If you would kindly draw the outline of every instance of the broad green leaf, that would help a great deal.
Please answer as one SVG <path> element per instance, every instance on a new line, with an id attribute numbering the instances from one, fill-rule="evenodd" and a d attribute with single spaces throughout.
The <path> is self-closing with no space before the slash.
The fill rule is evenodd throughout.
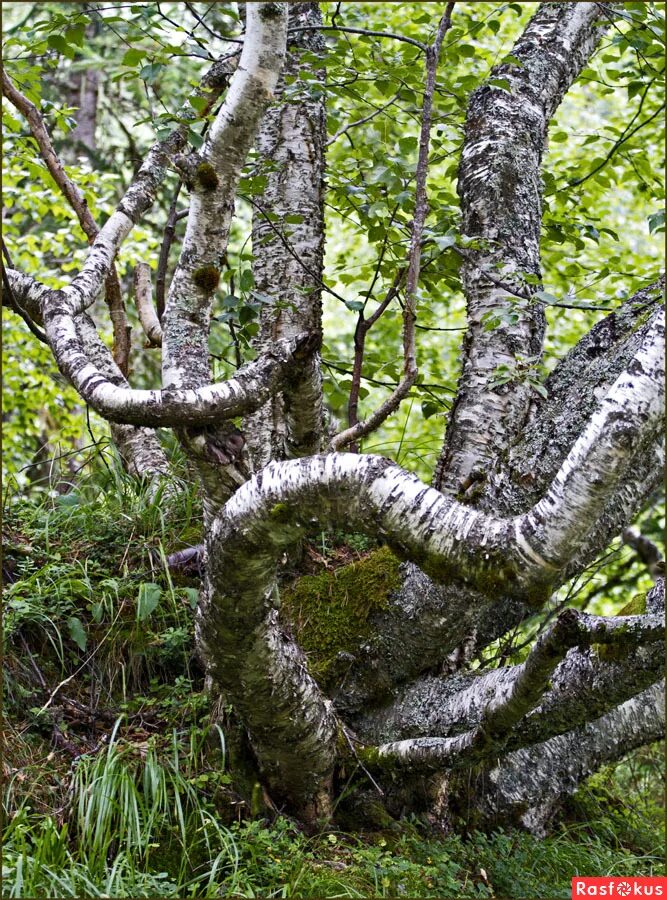
<path id="1" fill-rule="evenodd" d="M 67 620 L 67 624 L 70 637 L 77 645 L 82 652 L 85 651 L 87 644 L 87 635 L 84 627 L 81 621 L 78 617 L 69 617 Z"/>
<path id="2" fill-rule="evenodd" d="M 161 597 L 162 591 L 161 587 L 155 583 L 145 582 L 140 585 L 139 590 L 137 604 L 137 620 L 141 622 L 146 620 L 153 612 L 157 607 Z"/>

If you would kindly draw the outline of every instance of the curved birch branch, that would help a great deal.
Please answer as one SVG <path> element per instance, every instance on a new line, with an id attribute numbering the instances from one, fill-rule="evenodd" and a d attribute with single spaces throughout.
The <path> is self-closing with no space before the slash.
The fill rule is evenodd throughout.
<path id="1" fill-rule="evenodd" d="M 554 671 L 572 647 L 584 648 L 596 644 L 620 648 L 626 654 L 648 643 L 656 643 L 664 639 L 664 615 L 646 615 L 608 618 L 588 615 L 571 608 L 563 611 L 554 624 L 535 644 L 525 662 L 509 673 L 498 670 L 495 674 L 495 690 L 484 707 L 477 725 L 462 734 L 450 737 L 421 737 L 382 744 L 377 751 L 381 758 L 390 758 L 397 764 L 419 769 L 457 768 L 491 758 L 496 758 L 503 752 L 514 729 L 536 707 L 547 691 Z M 542 738 L 549 737 L 547 722 Z M 564 730 L 572 730 L 572 721 Z M 453 702 L 462 702 L 463 698 L 456 698 Z M 651 680 L 659 677 L 657 670 Z"/>
<path id="2" fill-rule="evenodd" d="M 634 749 L 665 737 L 665 684 L 663 680 L 623 703 L 611 711 L 580 727 L 541 743 L 515 751 L 500 759 L 496 765 L 486 770 L 478 782 L 480 789 L 474 804 L 485 822 L 513 819 L 536 834 L 544 834 L 546 825 L 556 805 L 564 795 L 573 793 L 581 782 L 604 764 L 620 759 Z"/>
<path id="3" fill-rule="evenodd" d="M 540 606 L 610 492 L 636 452 L 657 436 L 663 416 L 664 315 L 652 328 L 627 371 L 621 375 L 565 461 L 547 494 L 529 513 L 502 520 L 453 501 L 381 457 L 334 454 L 271 464 L 239 489 L 213 521 L 208 538 L 209 578 L 208 599 L 199 612 L 198 637 L 211 674 L 240 712 L 252 738 L 253 748 L 270 784 L 308 808 L 314 803 L 313 794 L 330 777 L 335 757 L 335 722 L 330 704 L 308 673 L 304 654 L 279 625 L 277 563 L 284 549 L 296 540 L 314 520 L 321 525 L 345 521 L 346 527 L 381 536 L 399 556 L 416 561 L 429 576 L 496 594 L 503 591 Z M 524 681 L 516 706 L 525 711 L 531 688 Z M 291 746 L 290 758 L 276 757 L 275 747 Z"/>
<path id="4" fill-rule="evenodd" d="M 401 468 L 379 457 L 332 454 L 270 465 L 237 493 L 217 520 L 212 541 L 217 553 L 228 555 L 220 535 L 233 530 L 232 543 L 242 542 L 235 552 L 257 551 L 266 557 L 275 557 L 313 517 L 324 523 L 342 516 L 348 525 L 380 534 L 399 555 L 418 561 L 425 571 L 437 578 L 452 577 L 483 588 L 492 578 L 494 590 L 509 586 L 527 595 L 540 584 L 546 592 L 575 551 L 634 455 L 656 441 L 664 416 L 664 312 L 660 313 L 627 370 L 616 381 L 568 455 L 544 497 L 527 513 L 508 519 L 494 517 L 447 498 Z M 282 508 L 278 522 L 272 510 L 277 503 Z"/>
<path id="5" fill-rule="evenodd" d="M 211 424 L 254 410 L 268 399 L 311 353 L 313 348 L 309 337 L 300 337 L 292 340 L 279 342 L 260 359 L 247 365 L 228 381 L 206 385 L 195 389 L 140 390 L 115 385 L 91 360 L 78 334 L 75 320 L 61 291 L 51 291 L 46 299 L 43 315 L 47 335 L 58 366 L 84 400 L 103 417 L 112 422 L 157 427 L 192 426 Z"/>
<path id="6" fill-rule="evenodd" d="M 62 318 L 56 346 L 52 348 L 61 371 L 67 376 L 83 399 L 102 416 L 111 422 L 158 427 L 212 424 L 247 412 L 265 401 L 308 358 L 313 349 L 310 338 L 301 336 L 289 341 L 279 342 L 257 362 L 250 363 L 227 382 L 211 384 L 196 390 L 141 390 L 129 388 L 126 381 L 119 382 L 97 364 L 82 341 L 74 317 L 66 313 Z M 12 288 L 28 310 L 37 313 L 41 310 L 45 321 L 59 315 L 56 296 L 62 292 L 52 290 L 17 270 L 8 269 L 7 274 Z"/>
<path id="7" fill-rule="evenodd" d="M 169 475 L 169 464 L 156 434 L 152 429 L 123 424 L 111 423 L 110 428 L 112 439 L 120 454 L 126 469 L 131 475 L 139 478 Z M 111 353 L 100 337 L 93 321 L 86 313 L 80 313 L 74 319 L 77 335 L 86 356 L 112 384 L 121 389 L 128 389 L 127 380 L 117 365 Z M 42 302 L 49 289 L 31 277 L 13 269 L 5 273 L 12 281 L 14 288 L 31 318 L 38 322 L 42 322 Z M 175 492 L 171 484 L 162 489 L 162 498 L 170 496 Z M 151 487 L 153 493 L 158 489 Z"/>

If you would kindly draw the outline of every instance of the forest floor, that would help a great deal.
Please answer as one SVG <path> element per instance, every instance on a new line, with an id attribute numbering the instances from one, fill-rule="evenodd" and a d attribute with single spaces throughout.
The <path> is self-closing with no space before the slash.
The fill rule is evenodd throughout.
<path id="1" fill-rule="evenodd" d="M 646 748 L 597 774 L 575 794 L 550 837 L 541 840 L 515 830 L 436 835 L 415 819 L 379 832 L 306 835 L 291 821 L 268 809 L 260 788 L 242 799 L 232 780 L 225 732 L 215 724 L 193 642 L 193 617 L 198 595 L 196 574 L 169 572 L 166 555 L 200 542 L 200 512 L 194 490 L 181 496 L 177 515 L 162 508 L 112 465 L 64 495 L 40 493 L 33 499 L 5 497 L 3 516 L 4 646 L 4 802 L 3 897 L 453 897 L 537 898 L 569 897 L 572 875 L 647 875 L 664 873 L 664 751 L 662 745 Z M 341 565 L 357 559 L 365 549 L 324 534 L 309 550 L 310 563 Z"/>

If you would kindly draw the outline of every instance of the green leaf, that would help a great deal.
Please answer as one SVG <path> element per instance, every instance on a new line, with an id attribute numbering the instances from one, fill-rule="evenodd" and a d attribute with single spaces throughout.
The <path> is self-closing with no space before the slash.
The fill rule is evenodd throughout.
<path id="1" fill-rule="evenodd" d="M 656 213 L 649 216 L 648 218 L 649 232 L 652 234 L 664 231 L 665 217 L 665 211 L 661 210 Z"/>
<path id="2" fill-rule="evenodd" d="M 442 411 L 441 405 L 433 400 L 429 399 L 421 401 L 421 409 L 424 419 L 428 419 Z"/>
<path id="3" fill-rule="evenodd" d="M 524 68 L 524 63 L 517 57 L 511 54 L 508 54 L 503 58 L 502 63 L 504 65 L 509 65 L 516 66 L 520 68 Z"/>
<path id="4" fill-rule="evenodd" d="M 149 582 L 140 584 L 137 605 L 137 621 L 143 622 L 151 615 L 158 605 L 162 591 L 161 587 L 157 584 Z"/>
<path id="5" fill-rule="evenodd" d="M 196 609 L 199 599 L 199 591 L 195 588 L 185 588 L 184 591 L 189 604 L 192 609 Z"/>
<path id="6" fill-rule="evenodd" d="M 353 311 L 359 311 L 363 310 L 364 306 L 364 302 L 357 300 L 345 300 L 345 304 L 347 308 Z"/>
<path id="7" fill-rule="evenodd" d="M 81 620 L 77 617 L 71 617 L 67 619 L 67 624 L 70 637 L 77 645 L 82 652 L 85 651 L 87 644 L 87 635 Z"/>
<path id="8" fill-rule="evenodd" d="M 139 75 L 141 79 L 150 84 L 153 84 L 157 79 L 161 71 L 165 67 L 159 63 L 153 63 L 143 67 L 140 71 Z"/>
<path id="9" fill-rule="evenodd" d="M 63 36 L 58 34 L 50 34 L 47 40 L 48 46 L 71 59 L 73 59 L 75 55 L 75 49 L 69 44 L 67 42 Z"/>
<path id="10" fill-rule="evenodd" d="M 82 48 L 85 34 L 85 25 L 82 23 L 78 23 L 67 28 L 65 32 L 65 38 L 67 42 L 75 44 Z"/>
<path id="11" fill-rule="evenodd" d="M 506 92 L 511 93 L 511 85 L 508 79 L 504 78 L 492 78 L 488 81 L 489 85 L 497 88 Z"/>
<path id="12" fill-rule="evenodd" d="M 143 59 L 146 55 L 146 51 L 136 48 L 132 48 L 127 50 L 122 59 L 120 64 L 133 67 Z"/>
<path id="13" fill-rule="evenodd" d="M 199 114 L 203 113 L 209 102 L 205 97 L 198 95 L 193 95 L 188 98 L 189 103 Z"/>
<path id="14" fill-rule="evenodd" d="M 203 145 L 204 141 L 204 137 L 197 131 L 192 128 L 188 128 L 188 140 L 191 145 L 197 149 L 200 149 Z"/>
<path id="15" fill-rule="evenodd" d="M 557 297 L 550 293 L 542 290 L 535 292 L 534 297 L 548 304 L 559 302 Z"/>

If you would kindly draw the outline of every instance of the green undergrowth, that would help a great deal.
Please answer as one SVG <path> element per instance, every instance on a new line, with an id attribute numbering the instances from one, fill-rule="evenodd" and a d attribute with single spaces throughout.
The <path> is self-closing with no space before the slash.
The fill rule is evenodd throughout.
<path id="1" fill-rule="evenodd" d="M 75 493 L 32 500 L 16 498 L 5 504 L 3 523 L 5 553 L 3 805 L 4 809 L 3 896 L 10 897 L 538 897 L 569 897 L 572 874 L 648 874 L 660 872 L 664 844 L 661 749 L 645 749 L 595 777 L 575 795 L 554 834 L 543 841 L 515 831 L 436 835 L 413 820 L 387 831 L 306 835 L 288 818 L 252 818 L 253 805 L 238 793 L 229 762 L 231 751 L 204 688 L 204 677 L 194 652 L 193 623 L 198 584 L 196 577 L 168 572 L 165 555 L 201 541 L 201 513 L 195 490 L 185 486 L 175 507 L 165 499 L 151 500 L 144 490 L 113 467 L 80 484 Z M 365 635 L 373 611 L 382 607 L 399 580 L 398 561 L 384 548 L 374 547 L 358 536 L 321 534 L 305 548 L 300 567 L 310 573 L 283 590 L 284 614 L 292 619 L 320 679 L 332 674 L 332 662 Z"/>
<path id="2" fill-rule="evenodd" d="M 203 752 L 206 736 L 201 732 L 185 750 L 176 734 L 159 751 L 151 744 L 139 747 L 114 737 L 100 755 L 80 758 L 71 775 L 71 794 L 66 817 L 61 810 L 37 817 L 28 799 L 10 816 L 4 837 L 3 897 L 315 897 L 568 898 L 572 874 L 647 875 L 664 872 L 655 808 L 641 826 L 619 792 L 624 778 L 616 769 L 601 774 L 605 787 L 625 809 L 619 822 L 599 797 L 599 782 L 575 796 L 573 808 L 582 803 L 588 817 L 585 823 L 571 822 L 543 841 L 514 830 L 441 836 L 425 833 L 416 823 L 406 822 L 399 834 L 369 833 L 352 835 L 333 831 L 313 837 L 305 835 L 291 820 L 233 820 L 231 799 L 227 797 L 227 816 L 221 816 L 220 797 L 225 797 L 224 737 L 217 733 L 218 746 Z M 623 840 L 640 843 L 632 850 Z"/>

